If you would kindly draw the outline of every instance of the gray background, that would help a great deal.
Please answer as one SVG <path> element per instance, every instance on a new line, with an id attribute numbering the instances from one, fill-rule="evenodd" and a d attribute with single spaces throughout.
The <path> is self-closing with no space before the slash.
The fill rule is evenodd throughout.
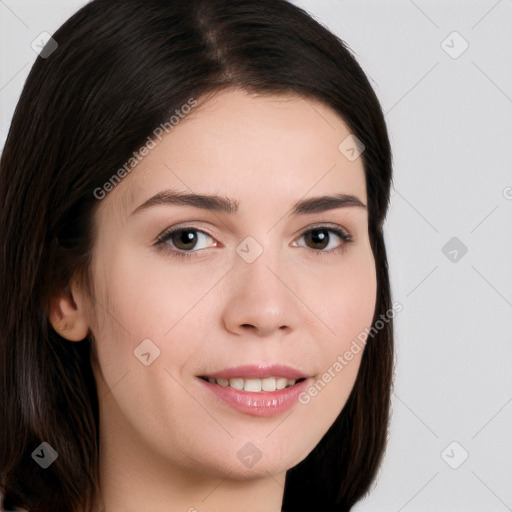
<path id="1" fill-rule="evenodd" d="M 402 303 L 403 309 L 396 318 L 397 361 L 389 446 L 376 484 L 370 495 L 354 508 L 355 512 L 496 511 L 512 510 L 512 374 L 510 370 L 512 351 L 512 0 L 447 1 L 421 0 L 371 1 L 351 0 L 298 0 L 294 1 L 347 42 L 371 80 L 385 112 L 394 152 L 394 187 L 386 234 L 394 300 Z M 18 97 L 36 55 L 30 44 L 43 30 L 52 33 L 85 2 L 81 0 L 47 0 L 43 2 L 0 0 L 0 113 L 0 147 L 4 142 Z"/>

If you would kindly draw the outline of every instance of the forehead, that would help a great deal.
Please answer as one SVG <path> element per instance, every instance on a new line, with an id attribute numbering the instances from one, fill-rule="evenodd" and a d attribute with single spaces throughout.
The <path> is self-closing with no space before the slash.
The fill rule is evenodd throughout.
<path id="1" fill-rule="evenodd" d="M 152 195 L 166 189 L 178 189 L 185 192 L 222 194 L 240 200 L 241 205 L 260 207 L 274 200 L 281 203 L 295 201 L 300 197 L 336 192 L 355 194 L 366 203 L 366 190 L 362 158 L 351 160 L 340 150 L 340 146 L 351 135 L 348 126 L 336 112 L 319 101 L 288 94 L 270 95 L 251 94 L 240 90 L 225 90 L 200 100 L 195 108 L 159 139 L 154 138 L 155 145 L 141 161 L 102 202 L 101 207 L 113 210 L 120 220 L 127 217 L 136 207 Z"/>

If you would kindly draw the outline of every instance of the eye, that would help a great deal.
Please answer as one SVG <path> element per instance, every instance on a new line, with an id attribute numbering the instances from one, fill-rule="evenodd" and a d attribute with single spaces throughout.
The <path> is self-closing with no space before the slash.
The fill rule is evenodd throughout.
<path id="1" fill-rule="evenodd" d="M 200 250 L 207 248 L 204 244 L 209 239 L 214 239 L 206 233 L 194 227 L 190 226 L 188 227 L 170 228 L 158 236 L 155 244 L 165 250 L 167 250 L 176 256 L 182 256 L 187 257 Z M 215 242 L 212 246 L 217 246 Z"/>
<path id="2" fill-rule="evenodd" d="M 300 238 L 304 238 L 307 244 L 311 244 L 309 248 L 314 249 L 317 255 L 324 254 L 331 254 L 343 250 L 347 244 L 353 241 L 352 237 L 350 234 L 339 228 L 335 228 L 327 226 L 317 226 L 302 233 Z M 294 246 L 298 246 L 297 245 L 294 241 Z"/>
<path id="3" fill-rule="evenodd" d="M 173 256 L 182 257 L 190 257 L 201 250 L 208 248 L 206 244 L 209 239 L 213 241 L 212 237 L 203 231 L 191 226 L 182 226 L 169 228 L 159 235 L 156 240 L 155 245 Z M 333 254 L 343 250 L 347 245 L 353 241 L 352 236 L 339 227 L 334 228 L 329 226 L 318 226 L 305 231 L 300 235 L 299 240 L 304 238 L 307 244 L 305 248 L 310 248 L 318 255 Z M 291 246 L 297 247 L 305 247 L 298 244 L 294 241 Z M 215 247 L 219 244 L 215 241 L 210 247 Z"/>

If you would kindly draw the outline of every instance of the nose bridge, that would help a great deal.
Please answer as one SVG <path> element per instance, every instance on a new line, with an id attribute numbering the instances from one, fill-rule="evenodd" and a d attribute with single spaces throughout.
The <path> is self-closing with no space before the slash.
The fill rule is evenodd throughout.
<path id="1" fill-rule="evenodd" d="M 256 217 L 260 218 L 248 233 L 236 247 L 237 254 L 242 261 L 237 261 L 234 269 L 242 275 L 247 274 L 247 279 L 253 279 L 255 274 L 264 278 L 269 286 L 284 287 L 283 283 L 274 275 L 276 274 L 286 281 L 286 273 L 290 274 L 291 270 L 289 258 L 293 249 L 284 242 L 285 233 L 283 225 L 284 219 L 276 223 L 276 218 L 280 218 L 281 211 L 265 211 L 264 204 L 260 206 L 261 213 Z M 288 279 L 292 278 L 291 274 Z"/>
<path id="2" fill-rule="evenodd" d="M 261 242 L 252 236 L 246 237 L 236 248 L 237 254 L 230 280 L 228 298 L 224 312 L 225 326 L 233 332 L 249 326 L 255 328 L 260 335 L 267 335 L 277 329 L 294 328 L 297 324 L 298 319 L 297 304 L 292 293 L 285 283 L 291 279 L 284 260 L 286 255 L 276 237 L 258 235 Z"/>
<path id="3" fill-rule="evenodd" d="M 283 261 L 286 256 L 276 238 L 269 235 L 259 235 L 259 241 L 255 238 L 251 236 L 246 237 L 237 248 L 237 253 L 239 257 L 235 264 L 235 269 L 236 279 L 240 281 L 240 286 L 253 287 L 253 293 L 257 294 L 268 295 L 267 300 L 274 295 L 283 295 L 285 287 L 282 281 L 275 276 L 281 274 L 284 267 Z M 252 290 L 246 290 L 250 293 Z"/>

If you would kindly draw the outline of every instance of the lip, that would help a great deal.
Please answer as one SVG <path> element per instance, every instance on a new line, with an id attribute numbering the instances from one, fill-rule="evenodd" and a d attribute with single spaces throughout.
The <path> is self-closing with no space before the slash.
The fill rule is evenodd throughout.
<path id="1" fill-rule="evenodd" d="M 258 392 L 240 391 L 230 387 L 224 387 L 218 384 L 209 382 L 198 376 L 199 381 L 206 387 L 207 391 L 212 393 L 223 402 L 239 412 L 252 416 L 269 417 L 281 414 L 294 406 L 298 401 L 298 396 L 305 391 L 310 382 L 308 378 L 290 387 L 284 389 L 271 392 Z M 271 376 L 266 369 L 262 371 L 264 376 L 255 378 L 262 378 Z M 244 376 L 239 373 L 232 376 Z M 252 372 L 247 378 L 255 375 Z M 228 373 L 221 372 L 222 376 Z M 277 368 L 274 366 L 272 372 Z M 249 367 L 239 367 L 238 369 Z M 286 376 L 280 373 L 280 376 Z"/>
<path id="2" fill-rule="evenodd" d="M 217 379 L 221 378 L 228 379 L 237 377 L 246 378 L 256 378 L 283 377 L 296 380 L 309 377 L 307 375 L 296 369 L 286 365 L 266 363 L 262 363 L 258 364 L 252 364 L 239 366 L 225 369 L 221 371 L 214 373 L 202 375 L 202 377 L 209 377 Z"/>

